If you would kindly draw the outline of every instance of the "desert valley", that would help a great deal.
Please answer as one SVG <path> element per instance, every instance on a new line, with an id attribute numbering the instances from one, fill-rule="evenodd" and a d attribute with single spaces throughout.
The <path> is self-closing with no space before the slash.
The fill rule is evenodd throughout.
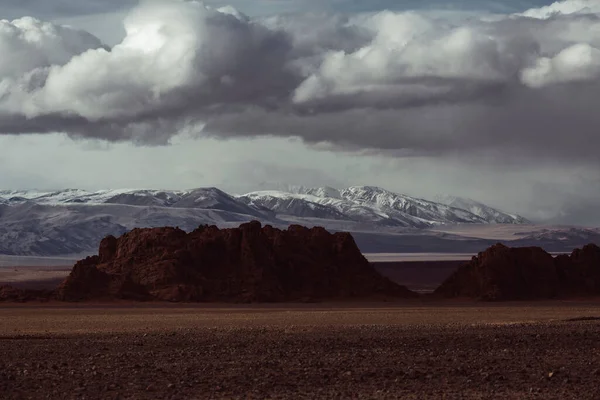
<path id="1" fill-rule="evenodd" d="M 75 399 L 101 400 L 173 399 L 483 399 L 600 400 L 600 112 L 600 0 L 430 0 L 316 0 L 1 0 L 0 19 L 0 400 Z"/>
<path id="2" fill-rule="evenodd" d="M 537 247 L 510 248 L 498 243 L 469 260 L 437 260 L 422 254 L 420 261 L 389 261 L 390 255 L 380 255 L 384 262 L 370 262 L 363 256 L 350 233 L 330 233 L 323 228 L 293 225 L 283 230 L 254 221 L 232 228 L 203 225 L 189 233 L 174 227 L 135 229 L 119 237 L 108 236 L 101 241 L 97 254 L 78 261 L 72 269 L 57 267 L 26 267 L 39 274 L 13 276 L 12 286 L 0 286 L 1 344 L 4 356 L 0 385 L 7 398 L 287 398 L 493 398 L 594 398 L 600 394 L 595 383 L 600 377 L 596 364 L 600 355 L 598 340 L 600 314 L 600 247 L 590 244 L 567 255 L 554 256 Z M 403 279 L 412 283 L 414 291 L 401 284 Z M 42 272 L 53 275 L 41 280 Z"/>

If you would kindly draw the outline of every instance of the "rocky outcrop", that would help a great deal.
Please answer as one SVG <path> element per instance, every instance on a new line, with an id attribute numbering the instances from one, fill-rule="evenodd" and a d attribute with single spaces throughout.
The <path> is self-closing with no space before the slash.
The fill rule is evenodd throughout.
<path id="1" fill-rule="evenodd" d="M 571 255 L 553 256 L 538 247 L 509 248 L 501 244 L 497 244 L 480 253 L 467 264 L 461 267 L 436 290 L 434 294 L 446 297 L 459 297 L 478 298 L 484 300 L 515 300 L 560 298 L 574 296 L 589 296 L 600 295 L 600 248 L 593 244 L 574 250 Z"/>
<path id="2" fill-rule="evenodd" d="M 589 244 L 580 249 L 576 249 L 569 255 L 559 255 L 555 259 L 559 273 L 560 280 L 564 283 L 563 292 L 568 295 L 578 296 L 579 295 L 600 295 L 600 247 L 594 244 Z"/>
<path id="3" fill-rule="evenodd" d="M 203 226 L 190 233 L 174 228 L 135 229 L 119 238 L 109 236 L 101 242 L 98 255 L 78 262 L 69 276 L 56 291 L 57 299 L 71 301 L 110 298 L 180 301 L 216 301 L 257 302 L 300 301 L 378 297 L 416 297 L 415 293 L 379 275 L 362 255 L 349 233 L 330 233 L 322 228 L 307 228 L 293 225 L 284 231 L 268 226 L 262 227 L 259 222 L 251 222 L 232 229 L 220 229 L 215 226 Z"/>

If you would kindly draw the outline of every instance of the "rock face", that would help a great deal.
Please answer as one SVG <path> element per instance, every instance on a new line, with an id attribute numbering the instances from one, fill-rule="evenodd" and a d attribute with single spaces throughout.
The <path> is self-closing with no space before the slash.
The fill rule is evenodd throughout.
<path id="1" fill-rule="evenodd" d="M 72 301 L 108 298 L 136 299 L 141 300 L 264 302 L 359 298 L 377 296 L 400 297 L 416 297 L 416 294 L 378 274 L 361 254 L 350 234 L 344 233 L 331 234 L 322 228 L 308 228 L 292 225 L 286 230 L 280 230 L 254 221 L 232 229 L 220 229 L 215 226 L 202 226 L 189 234 L 176 228 L 135 229 L 119 238 L 109 236 L 101 242 L 98 255 L 79 261 L 74 267 L 70 275 L 55 292 L 58 299 Z"/>
<path id="2" fill-rule="evenodd" d="M 594 244 L 589 244 L 580 249 L 575 249 L 570 256 L 564 255 L 557 256 L 555 260 L 558 268 L 561 281 L 565 282 L 564 293 L 572 295 L 600 295 L 600 247 Z"/>
<path id="3" fill-rule="evenodd" d="M 443 283 L 434 293 L 446 297 L 461 297 L 478 298 L 484 300 L 511 300 L 544 299 L 577 296 L 589 296 L 600 295 L 600 248 L 593 244 L 574 250 L 571 255 L 552 256 L 539 247 L 508 248 L 500 243 L 480 253 L 467 264 L 461 267 Z"/>

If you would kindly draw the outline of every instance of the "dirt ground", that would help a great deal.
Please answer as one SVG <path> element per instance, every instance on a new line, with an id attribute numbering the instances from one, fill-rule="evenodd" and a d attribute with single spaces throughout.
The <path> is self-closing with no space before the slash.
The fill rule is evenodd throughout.
<path id="1" fill-rule="evenodd" d="M 9 285 L 17 288 L 35 290 L 51 290 L 56 288 L 69 274 L 72 268 L 67 266 L 19 266 L 15 267 L 0 267 L 0 286 L 5 285 Z"/>
<path id="2" fill-rule="evenodd" d="M 600 302 L 523 303 L 491 304 L 452 302 L 439 304 L 416 301 L 400 304 L 332 304 L 251 306 L 130 304 L 120 303 L 85 305 L 44 304 L 0 305 L 0 399 L 146 399 L 319 398 L 484 399 L 600 399 Z"/>
<path id="3" fill-rule="evenodd" d="M 390 262 L 377 262 L 372 264 L 379 273 L 397 283 L 405 286 L 414 291 L 421 293 L 428 293 L 432 292 L 445 280 L 461 266 L 465 264 L 465 260 L 445 260 L 437 261 L 412 261 Z"/>

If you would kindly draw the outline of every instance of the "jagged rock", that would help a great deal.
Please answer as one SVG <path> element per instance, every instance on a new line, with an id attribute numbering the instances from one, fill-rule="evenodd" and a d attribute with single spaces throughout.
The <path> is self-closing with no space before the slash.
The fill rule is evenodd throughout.
<path id="1" fill-rule="evenodd" d="M 64 300 L 76 300 L 114 298 L 178 301 L 223 301 L 262 302 L 360 298 L 377 296 L 400 297 L 417 297 L 415 293 L 379 275 L 362 255 L 349 233 L 330 233 L 322 228 L 307 228 L 293 225 L 284 231 L 268 226 L 262 227 L 259 222 L 251 222 L 232 229 L 220 229 L 215 226 L 202 226 L 189 234 L 177 228 L 136 229 L 118 238 L 110 236 L 101 241 L 98 255 L 78 262 L 69 276 L 57 290 L 57 298 Z"/>
<path id="2" fill-rule="evenodd" d="M 539 247 L 510 248 L 501 244 L 497 244 L 480 253 L 467 264 L 461 267 L 436 290 L 434 294 L 446 297 L 466 297 L 487 300 L 509 300 L 546 299 L 573 296 L 600 295 L 600 248 L 593 244 L 574 250 L 571 255 L 562 255 L 554 257 Z"/>

